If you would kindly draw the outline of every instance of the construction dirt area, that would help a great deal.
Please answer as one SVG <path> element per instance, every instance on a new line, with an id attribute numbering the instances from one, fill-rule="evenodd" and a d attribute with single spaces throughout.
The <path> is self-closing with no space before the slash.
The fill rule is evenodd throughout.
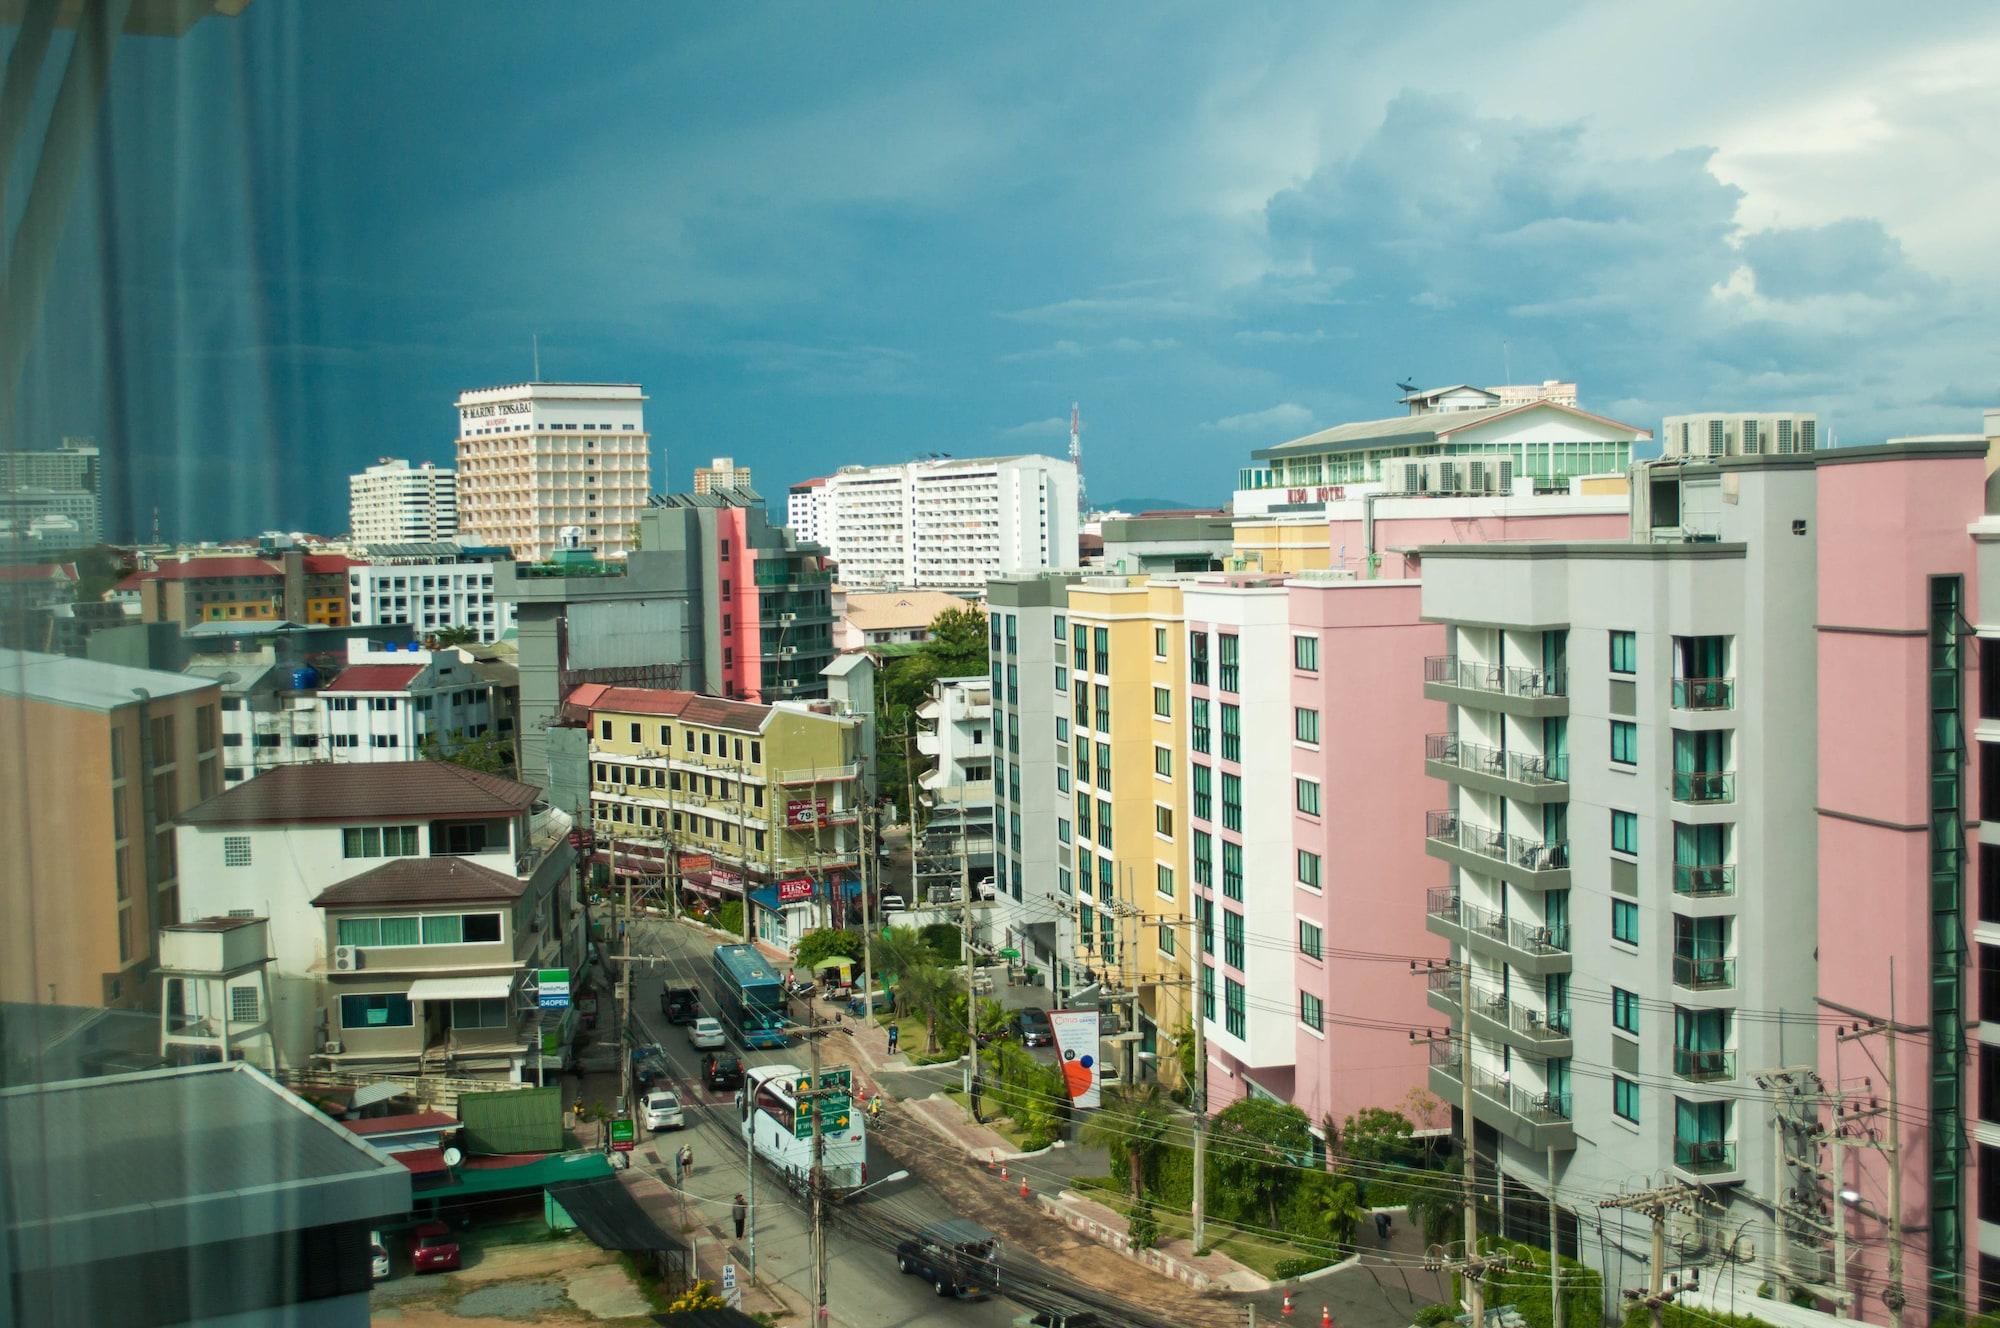
<path id="1" fill-rule="evenodd" d="M 579 1234 L 568 1238 L 499 1246 L 468 1254 L 467 1266 L 462 1271 L 418 1276 L 405 1272 L 377 1285 L 371 1294 L 371 1322 L 405 1328 L 517 1328 L 520 1323 L 568 1324 L 651 1325 L 654 1306 L 617 1255 L 600 1250 Z"/>

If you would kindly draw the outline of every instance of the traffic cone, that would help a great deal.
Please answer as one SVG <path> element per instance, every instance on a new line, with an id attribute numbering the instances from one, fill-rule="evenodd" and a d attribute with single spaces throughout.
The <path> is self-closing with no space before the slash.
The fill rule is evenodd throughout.
<path id="1" fill-rule="evenodd" d="M 1286 1318 L 1290 1318 L 1294 1312 L 1290 1296 L 1289 1291 L 1285 1291 L 1284 1295 L 1281 1315 Z"/>
<path id="2" fill-rule="evenodd" d="M 995 1152 L 990 1152 L 987 1164 L 989 1174 L 995 1170 L 997 1155 Z"/>
<path id="3" fill-rule="evenodd" d="M 1332 1328 L 1332 1323 L 1329 1306 L 1323 1305 L 1322 1310 L 1321 1328 Z"/>
<path id="4" fill-rule="evenodd" d="M 1028 1181 L 1024 1176 L 1021 1182 L 1020 1189 L 1020 1195 L 1023 1199 L 1027 1199 L 1030 1193 Z"/>
<path id="5" fill-rule="evenodd" d="M 1001 1179 L 1006 1180 L 1008 1177 L 1008 1169 L 1005 1163 L 1003 1162 L 1000 1168 L 1000 1175 Z"/>

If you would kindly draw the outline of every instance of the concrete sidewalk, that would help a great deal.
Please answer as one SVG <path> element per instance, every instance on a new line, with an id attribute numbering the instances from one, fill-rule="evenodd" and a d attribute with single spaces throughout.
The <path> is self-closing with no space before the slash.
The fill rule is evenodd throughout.
<path id="1" fill-rule="evenodd" d="M 716 1294 L 721 1294 L 723 1264 L 734 1264 L 742 1294 L 740 1307 L 745 1313 L 804 1318 L 807 1308 L 781 1286 L 765 1278 L 753 1284 L 748 1279 L 746 1253 L 728 1226 L 727 1208 L 720 1209 L 720 1220 L 713 1220 L 717 1209 L 677 1189 L 660 1177 L 662 1159 L 650 1148 L 635 1149 L 633 1166 L 616 1174 L 634 1200 L 663 1229 L 692 1248 L 699 1278 L 705 1279 Z"/>

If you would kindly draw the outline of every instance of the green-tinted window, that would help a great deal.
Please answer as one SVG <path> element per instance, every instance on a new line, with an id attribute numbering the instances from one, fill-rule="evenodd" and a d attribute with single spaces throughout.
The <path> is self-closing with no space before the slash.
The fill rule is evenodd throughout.
<path id="1" fill-rule="evenodd" d="M 1612 935 L 1615 940 L 1636 946 L 1639 942 L 1639 907 L 1635 902 L 1624 900 L 1613 900 L 1611 910 Z"/>
<path id="2" fill-rule="evenodd" d="M 1637 1123 L 1640 1119 L 1640 1090 L 1637 1082 L 1618 1076 L 1613 1076 L 1614 1102 L 1614 1112 L 1620 1117 L 1630 1122 Z"/>
<path id="3" fill-rule="evenodd" d="M 1613 720 L 1610 724 L 1610 758 L 1615 763 L 1633 765 L 1637 763 L 1637 752 L 1638 732 L 1636 722 Z"/>
<path id="4" fill-rule="evenodd" d="M 1320 739 L 1320 712 L 1314 708 L 1294 707 L 1295 725 L 1295 739 L 1302 742 L 1317 744 Z"/>
<path id="5" fill-rule="evenodd" d="M 1298 924 L 1299 950 L 1302 955 L 1316 960 L 1323 958 L 1323 934 L 1321 926 L 1300 918 Z"/>
<path id="6" fill-rule="evenodd" d="M 1299 883 L 1313 889 L 1321 889 L 1321 879 L 1322 861 L 1319 854 L 1300 848 L 1296 851 L 1297 865 L 1297 878 Z"/>
<path id="7" fill-rule="evenodd" d="M 1613 851 L 1636 856 L 1639 852 L 1638 833 L 1638 816 L 1634 812 L 1614 810 L 1611 814 L 1611 846 Z"/>
<path id="8" fill-rule="evenodd" d="M 1636 673 L 1636 634 L 1631 631 L 1611 631 L 1609 635 L 1609 668 L 1612 673 L 1630 675 Z"/>
<path id="9" fill-rule="evenodd" d="M 1640 1030 L 1640 1002 L 1637 994 L 1614 986 L 1611 990 L 1612 998 L 1612 1013 L 1614 1027 L 1626 1032 L 1637 1034 Z"/>

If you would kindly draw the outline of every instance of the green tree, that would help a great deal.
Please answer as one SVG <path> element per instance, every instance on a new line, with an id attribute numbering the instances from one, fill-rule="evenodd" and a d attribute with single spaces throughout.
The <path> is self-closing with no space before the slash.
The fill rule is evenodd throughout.
<path id="1" fill-rule="evenodd" d="M 934 923 L 922 927 L 920 934 L 935 963 L 956 964 L 962 960 L 962 934 L 959 926 L 946 923 Z"/>
<path id="2" fill-rule="evenodd" d="M 920 965 L 899 973 L 895 992 L 896 1006 L 899 1014 L 919 1014 L 925 1019 L 927 1038 L 927 1052 L 939 1049 L 938 1024 L 940 1015 L 946 1012 L 957 985 L 954 977 L 945 970 L 929 965 Z"/>
<path id="3" fill-rule="evenodd" d="M 1247 1097 L 1232 1104 L 1215 1117 L 1211 1158 L 1216 1166 L 1216 1177 L 1228 1201 L 1239 1211 L 1258 1211 L 1273 1230 L 1279 1228 L 1279 1209 L 1305 1173 L 1299 1168 L 1310 1163 L 1315 1145 L 1307 1115 L 1296 1106 Z"/>
<path id="4" fill-rule="evenodd" d="M 480 634 L 477 629 L 464 625 L 454 625 L 437 630 L 426 638 L 427 649 L 440 649 L 480 643 Z"/>
<path id="5" fill-rule="evenodd" d="M 1317 1215 L 1324 1223 L 1327 1231 L 1334 1243 L 1345 1246 L 1351 1245 L 1357 1228 L 1368 1214 L 1355 1183 L 1343 1178 L 1337 1178 L 1322 1187 L 1316 1197 Z"/>
<path id="6" fill-rule="evenodd" d="M 1143 1200 L 1147 1179 L 1164 1146 L 1175 1119 L 1168 1098 L 1154 1082 L 1105 1093 L 1104 1105 L 1085 1119 L 1083 1141 L 1124 1155 L 1134 1202 Z"/>
<path id="7" fill-rule="evenodd" d="M 1413 1123 L 1400 1112 L 1370 1106 L 1349 1116 L 1339 1131 L 1339 1149 L 1341 1156 L 1354 1162 L 1376 1166 L 1412 1166 L 1421 1158 L 1421 1149 L 1412 1139 Z"/>
<path id="8" fill-rule="evenodd" d="M 487 774 L 511 775 L 515 766 L 512 744 L 502 738 L 497 731 L 490 730 L 473 738 L 457 732 L 442 736 L 434 734 L 426 737 L 420 750 L 424 760 L 447 762 Z"/>
<path id="9" fill-rule="evenodd" d="M 920 967 L 934 966 L 933 957 L 921 934 L 914 928 L 903 926 L 888 926 L 883 928 L 874 949 L 875 964 L 882 973 L 900 977 Z"/>
<path id="10" fill-rule="evenodd" d="M 854 960 L 858 969 L 862 946 L 860 937 L 850 929 L 818 929 L 807 933 L 803 936 L 795 953 L 794 966 L 810 971 L 824 959 L 839 957 Z"/>

